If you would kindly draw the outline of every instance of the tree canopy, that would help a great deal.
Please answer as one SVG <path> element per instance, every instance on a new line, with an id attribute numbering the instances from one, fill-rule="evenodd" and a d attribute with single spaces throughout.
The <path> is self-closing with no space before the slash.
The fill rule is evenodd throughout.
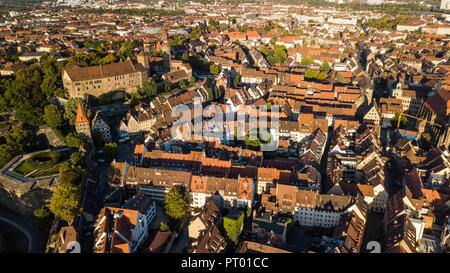
<path id="1" fill-rule="evenodd" d="M 85 153 L 80 151 L 76 151 L 71 154 L 70 159 L 73 165 L 76 166 L 82 166 L 85 159 Z"/>
<path id="2" fill-rule="evenodd" d="M 68 63 L 77 63 L 80 65 L 85 67 L 90 66 L 98 65 L 100 64 L 98 56 L 93 52 L 89 53 L 81 52 L 74 56 L 72 56 L 67 59 Z"/>
<path id="3" fill-rule="evenodd" d="M 185 189 L 179 186 L 175 186 L 167 193 L 165 201 L 165 211 L 166 215 L 175 220 L 182 218 L 186 213 L 189 209 L 189 203 L 185 194 Z"/>
<path id="4" fill-rule="evenodd" d="M 304 56 L 303 58 L 302 56 L 301 63 L 303 65 L 308 65 L 314 62 L 314 59 L 309 56 Z"/>
<path id="5" fill-rule="evenodd" d="M 54 190 L 53 195 L 50 202 L 50 209 L 53 213 L 57 215 L 69 223 L 72 223 L 73 219 L 81 213 L 81 208 L 79 202 L 81 197 L 80 184 L 82 180 L 83 176 L 83 170 L 77 168 L 68 164 L 64 164 L 60 170 L 60 183 L 58 187 Z"/>
<path id="6" fill-rule="evenodd" d="M 50 229 L 54 216 L 53 214 L 47 206 L 42 206 L 41 208 L 37 209 L 33 212 L 34 215 L 37 219 L 39 228 L 46 231 Z"/>
<path id="7" fill-rule="evenodd" d="M 63 112 L 59 110 L 57 106 L 52 104 L 48 105 L 44 108 L 44 115 L 43 117 L 46 124 L 52 128 L 56 128 L 61 127 L 64 123 L 64 121 Z"/>
<path id="8" fill-rule="evenodd" d="M 223 220 L 223 226 L 229 239 L 236 245 L 238 244 L 239 240 L 239 236 L 243 225 L 244 217 L 244 213 L 243 213 L 236 219 L 235 219 L 228 217 L 224 217 Z"/>
<path id="9" fill-rule="evenodd" d="M 157 86 L 155 82 L 151 81 L 145 80 L 142 85 L 142 87 L 139 87 L 138 90 L 138 94 L 142 97 L 155 97 L 157 94 Z"/>
<path id="10" fill-rule="evenodd" d="M 408 121 L 406 117 L 407 116 L 401 115 L 400 122 L 400 128 L 404 128 L 407 124 Z M 396 128 L 397 128 L 398 123 L 400 114 L 398 113 L 396 113 L 394 118 L 392 122 L 393 127 Z"/>
<path id="11" fill-rule="evenodd" d="M 272 66 L 283 63 L 286 58 L 287 58 L 287 48 L 283 45 L 275 45 L 273 50 L 269 49 L 267 46 L 263 46 L 259 49 L 263 55 L 269 63 Z"/>
<path id="12" fill-rule="evenodd" d="M 117 158 L 118 152 L 118 147 L 117 143 L 108 143 L 106 144 L 105 144 L 104 148 L 103 148 L 105 160 L 109 162 L 110 162 Z"/>
<path id="13" fill-rule="evenodd" d="M 8 108 L 16 112 L 16 119 L 25 123 L 36 126 L 43 124 L 43 109 L 48 103 L 47 98 L 41 89 L 42 79 L 39 69 L 35 66 L 33 69 L 25 70 L 21 70 L 16 73 L 16 78 L 9 83 L 4 94 L 8 105 Z"/>
<path id="14" fill-rule="evenodd" d="M 164 222 L 160 222 L 160 231 L 163 232 L 167 231 L 169 230 L 169 226 L 165 223 Z"/>
<path id="15" fill-rule="evenodd" d="M 0 166 L 2 166 L 11 160 L 15 156 L 29 152 L 35 143 L 32 133 L 28 130 L 21 127 L 14 127 L 5 133 L 4 137 L 6 142 L 0 145 Z"/>
<path id="16" fill-rule="evenodd" d="M 78 148 L 79 148 L 85 145 L 86 141 L 86 137 L 84 134 L 76 132 L 70 132 L 66 137 L 65 139 L 66 143 L 69 147 Z"/>
<path id="17" fill-rule="evenodd" d="M 320 71 L 325 72 L 330 72 L 328 71 L 332 70 L 332 68 L 328 62 L 324 62 L 320 67 Z"/>
<path id="18" fill-rule="evenodd" d="M 52 97 L 56 96 L 59 97 L 63 97 L 65 94 L 62 83 L 61 77 L 61 73 L 51 65 L 47 64 L 43 66 L 43 78 L 42 83 L 40 86 L 43 93 L 44 94 L 48 97 Z"/>
<path id="19" fill-rule="evenodd" d="M 210 74 L 214 75 L 218 75 L 220 70 L 219 66 L 215 64 L 211 64 L 213 65 L 210 65 Z"/>

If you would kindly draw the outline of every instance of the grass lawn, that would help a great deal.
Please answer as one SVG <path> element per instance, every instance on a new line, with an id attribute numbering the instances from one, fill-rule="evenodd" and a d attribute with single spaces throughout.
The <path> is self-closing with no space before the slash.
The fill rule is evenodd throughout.
<path id="1" fill-rule="evenodd" d="M 55 174 L 59 172 L 59 168 L 63 162 L 67 159 L 67 153 L 47 152 L 36 154 L 22 162 L 14 171 L 18 174 L 24 176 L 35 170 L 38 170 L 30 176 L 32 177 L 37 177 L 50 175 Z"/>
<path id="2" fill-rule="evenodd" d="M 29 173 L 35 169 L 30 168 L 27 164 L 24 163 L 26 162 L 22 162 L 15 170 L 14 168 L 14 172 L 15 172 L 21 175 L 25 175 Z"/>
<path id="3" fill-rule="evenodd" d="M 63 163 L 59 163 L 52 168 L 51 169 L 43 170 L 38 171 L 31 175 L 29 176 L 32 178 L 43 177 L 58 174 Z"/>

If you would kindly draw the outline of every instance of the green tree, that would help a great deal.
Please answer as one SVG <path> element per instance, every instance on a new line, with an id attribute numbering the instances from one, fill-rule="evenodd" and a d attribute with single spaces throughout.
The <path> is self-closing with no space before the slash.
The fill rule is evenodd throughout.
<path id="1" fill-rule="evenodd" d="M 170 83 L 166 83 L 164 86 L 164 90 L 165 92 L 169 92 L 173 89 L 172 88 Z"/>
<path id="2" fill-rule="evenodd" d="M 407 119 L 405 115 L 401 115 L 400 124 L 400 128 L 404 128 L 407 124 Z M 396 128 L 397 128 L 398 123 L 400 114 L 398 113 L 397 112 L 392 122 L 393 127 Z"/>
<path id="3" fill-rule="evenodd" d="M 81 195 L 80 188 L 80 183 L 82 179 L 82 172 L 76 169 L 72 166 L 65 165 L 67 166 L 61 167 L 60 174 L 60 183 L 53 193 L 50 203 L 50 211 L 57 215 L 70 224 L 73 222 L 74 217 L 79 216 L 81 212 L 81 208 L 79 203 Z"/>
<path id="4" fill-rule="evenodd" d="M 167 231 L 169 230 L 169 226 L 165 223 L 164 222 L 160 222 L 160 231 L 163 232 Z"/>
<path id="5" fill-rule="evenodd" d="M 242 211 L 240 215 L 238 218 L 232 217 L 227 216 L 223 218 L 223 226 L 229 239 L 236 245 L 237 245 L 239 241 L 239 237 L 243 224 L 244 218 L 244 214 Z"/>
<path id="6" fill-rule="evenodd" d="M 210 65 L 210 74 L 214 75 L 218 75 L 219 74 L 219 70 L 220 70 L 218 65 L 214 64 Z"/>
<path id="7" fill-rule="evenodd" d="M 210 19 L 208 21 L 208 26 L 212 28 L 211 29 L 217 28 L 219 24 L 215 21 L 216 20 Z"/>
<path id="8" fill-rule="evenodd" d="M 157 86 L 155 82 L 151 81 L 145 80 L 142 85 L 142 87 L 139 87 L 138 90 L 138 94 L 145 98 L 148 97 L 155 97 L 157 94 Z"/>
<path id="9" fill-rule="evenodd" d="M 314 59 L 309 56 L 304 56 L 303 58 L 302 56 L 301 64 L 304 65 L 308 65 L 314 62 Z"/>
<path id="10" fill-rule="evenodd" d="M 44 73 L 42 84 L 40 86 L 42 91 L 47 97 L 51 97 L 55 96 L 62 97 L 64 96 L 64 91 L 62 87 L 61 74 L 56 71 L 51 65 L 47 65 L 43 71 Z"/>
<path id="11" fill-rule="evenodd" d="M 184 80 L 180 80 L 178 83 L 178 84 L 181 89 L 185 89 L 186 88 L 186 84 Z"/>
<path id="12" fill-rule="evenodd" d="M 260 52 L 266 57 L 271 53 L 269 48 L 267 46 L 263 46 L 260 48 Z"/>
<path id="13" fill-rule="evenodd" d="M 258 136 L 258 131 L 254 130 L 247 132 L 247 133 L 245 137 L 245 141 L 244 141 L 247 148 L 254 150 L 259 150 L 261 146 L 261 141 L 259 137 Z"/>
<path id="14" fill-rule="evenodd" d="M 60 175 L 59 177 L 61 182 L 69 182 L 72 184 L 76 185 L 80 185 L 85 171 L 78 166 L 72 165 L 67 162 L 64 162 L 60 168 Z"/>
<path id="15" fill-rule="evenodd" d="M 67 59 L 68 63 L 77 63 L 82 66 L 86 67 L 87 66 L 99 65 L 100 64 L 98 56 L 94 53 L 89 53 L 81 52 L 83 53 L 78 53 L 77 55 L 70 57 Z"/>
<path id="16" fill-rule="evenodd" d="M 274 56 L 277 62 L 278 63 L 282 63 L 287 57 L 287 48 L 283 45 L 275 45 Z"/>
<path id="17" fill-rule="evenodd" d="M 166 215 L 173 219 L 177 220 L 181 218 L 186 214 L 189 209 L 189 203 L 185 194 L 185 190 L 183 187 L 179 186 L 174 186 L 167 194 L 165 200 L 165 211 Z"/>
<path id="18" fill-rule="evenodd" d="M 36 144 L 33 135 L 30 131 L 25 129 L 21 127 L 15 127 L 5 133 L 4 137 L 6 143 L 0 145 L 0 166 L 3 166 L 11 160 L 15 155 L 22 154 L 29 151 Z"/>
<path id="19" fill-rule="evenodd" d="M 133 50 L 134 46 L 133 41 L 123 41 L 118 52 L 119 56 L 123 59 L 125 59 L 132 55 L 133 54 Z"/>
<path id="20" fill-rule="evenodd" d="M 317 75 L 317 79 L 320 80 L 325 80 L 327 78 L 327 74 L 325 72 L 321 72 Z"/>
<path id="21" fill-rule="evenodd" d="M 79 148 L 85 145 L 86 143 L 86 137 L 84 134 L 75 132 L 71 132 L 66 136 L 65 140 L 66 144 L 70 147 L 77 148 Z"/>
<path id="22" fill-rule="evenodd" d="M 53 214 L 47 206 L 43 206 L 38 209 L 36 209 L 33 213 L 36 218 L 38 222 L 38 227 L 43 230 L 45 231 L 50 229 L 52 223 L 54 218 L 54 216 Z"/>
<path id="23" fill-rule="evenodd" d="M 428 133 L 423 133 L 421 137 L 419 143 L 422 146 L 420 147 L 426 151 L 427 151 L 431 149 L 432 145 L 431 141 L 432 139 L 431 135 Z"/>
<path id="24" fill-rule="evenodd" d="M 128 102 L 129 103 L 129 107 L 132 108 L 133 108 L 139 104 L 140 103 L 140 99 L 139 101 L 138 95 L 134 94 L 130 97 L 130 98 Z"/>
<path id="25" fill-rule="evenodd" d="M 314 76 L 314 72 L 309 68 L 308 67 L 305 73 L 305 78 L 310 79 L 316 78 Z"/>
<path id="26" fill-rule="evenodd" d="M 109 162 L 110 162 L 117 158 L 118 152 L 118 147 L 117 143 L 107 143 L 109 144 L 105 144 L 104 148 L 103 148 L 105 160 Z"/>
<path id="27" fill-rule="evenodd" d="M 21 127 L 15 127 L 10 130 L 4 135 L 6 141 L 6 145 L 8 146 L 10 150 L 14 151 L 14 154 L 23 154 L 28 151 L 33 144 L 34 142 L 32 133 L 28 130 Z"/>
<path id="28" fill-rule="evenodd" d="M 320 67 L 320 71 L 327 72 L 329 72 L 332 68 L 328 62 L 324 62 Z"/>
<path id="29" fill-rule="evenodd" d="M 189 87 L 191 87 L 195 85 L 196 81 L 194 77 L 190 77 L 189 80 Z"/>
<path id="30" fill-rule="evenodd" d="M 103 65 L 111 63 L 111 56 L 113 56 L 113 60 L 114 62 L 118 61 L 118 58 L 116 56 L 112 55 L 108 55 L 110 54 L 107 55 L 99 60 L 99 64 Z"/>
<path id="31" fill-rule="evenodd" d="M 48 103 L 47 98 L 43 93 L 41 89 L 42 79 L 38 66 L 33 66 L 27 70 L 21 70 L 16 73 L 15 79 L 10 82 L 5 91 L 4 97 L 7 101 L 8 106 L 16 112 L 16 119 L 30 125 L 37 126 L 43 124 L 43 109 Z"/>
<path id="32" fill-rule="evenodd" d="M 189 60 L 189 54 L 185 52 L 182 54 L 182 60 L 186 62 L 190 61 Z"/>
<path id="33" fill-rule="evenodd" d="M 60 111 L 56 105 L 50 104 L 51 105 L 47 105 L 44 109 L 44 115 L 43 117 L 47 125 L 55 129 L 62 126 L 64 124 L 64 120 L 62 111 Z"/>
<path id="34" fill-rule="evenodd" d="M 13 157 L 17 155 L 17 152 L 10 146 L 6 144 L 1 144 L 0 147 L 0 154 L 2 155 L 0 158 L 0 167 L 2 167 L 11 160 L 12 160 Z"/>
<path id="35" fill-rule="evenodd" d="M 85 159 L 85 153 L 80 151 L 75 151 L 77 152 L 72 153 L 70 157 L 72 164 L 76 166 L 82 166 Z"/>
<path id="36" fill-rule="evenodd" d="M 45 53 L 40 57 L 39 62 L 42 63 L 51 63 L 53 60 L 54 59 L 53 56 L 52 56 L 47 53 Z"/>
<path id="37" fill-rule="evenodd" d="M 274 65 L 282 63 L 287 57 L 287 50 L 285 46 L 283 45 L 274 45 L 274 50 L 270 50 L 268 47 L 264 46 L 263 45 L 260 49 L 261 53 L 265 56 L 270 65 L 274 66 Z"/>

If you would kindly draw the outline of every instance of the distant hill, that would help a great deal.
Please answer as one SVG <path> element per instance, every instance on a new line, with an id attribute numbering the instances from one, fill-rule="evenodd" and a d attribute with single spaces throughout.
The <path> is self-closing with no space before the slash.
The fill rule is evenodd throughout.
<path id="1" fill-rule="evenodd" d="M 51 0 L 0 0 L 0 5 L 13 5 L 30 4 L 38 4 L 44 2 L 51 2 Z"/>

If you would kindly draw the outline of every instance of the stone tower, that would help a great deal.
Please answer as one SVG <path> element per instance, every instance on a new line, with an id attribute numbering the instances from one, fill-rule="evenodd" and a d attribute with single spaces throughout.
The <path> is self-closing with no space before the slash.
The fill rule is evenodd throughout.
<path id="1" fill-rule="evenodd" d="M 78 104 L 78 108 L 75 123 L 76 132 L 84 134 L 90 138 L 91 136 L 90 123 L 85 113 L 82 108 L 81 104 Z"/>
<path id="2" fill-rule="evenodd" d="M 150 67 L 148 55 L 143 51 L 141 52 L 140 53 L 136 55 L 137 61 L 139 63 L 143 65 L 145 67 L 143 68 L 149 69 Z"/>

